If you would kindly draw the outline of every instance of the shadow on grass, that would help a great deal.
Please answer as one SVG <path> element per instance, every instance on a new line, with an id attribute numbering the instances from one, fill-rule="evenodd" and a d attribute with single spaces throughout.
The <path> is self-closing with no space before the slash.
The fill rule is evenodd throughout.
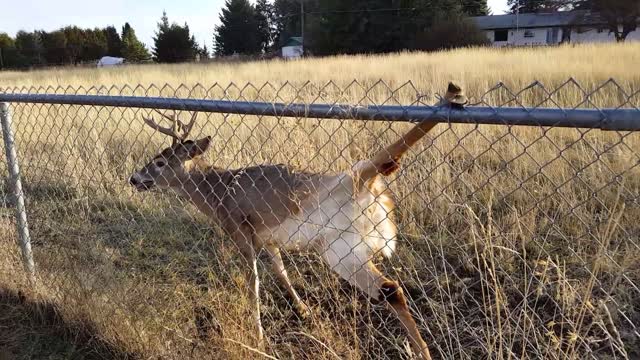
<path id="1" fill-rule="evenodd" d="M 114 359 L 136 359 L 141 357 L 103 339 L 92 323 L 85 320 L 69 321 L 62 318 L 58 306 L 50 302 L 36 301 L 29 299 L 19 292 L 0 287 L 0 328 L 4 330 L 0 332 L 0 359 Z"/>

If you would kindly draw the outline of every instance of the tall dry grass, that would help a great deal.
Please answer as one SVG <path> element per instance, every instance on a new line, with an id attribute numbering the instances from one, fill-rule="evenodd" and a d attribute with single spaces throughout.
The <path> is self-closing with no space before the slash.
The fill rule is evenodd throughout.
<path id="1" fill-rule="evenodd" d="M 402 233 L 398 256 L 381 264 L 387 274 L 400 280 L 412 300 L 413 310 L 434 354 L 440 358 L 555 358 L 640 356 L 636 327 L 640 325 L 639 208 L 638 134 L 562 129 L 456 126 L 441 125 L 407 157 L 403 170 L 389 181 L 398 201 L 397 217 Z M 67 106 L 15 105 L 13 109 L 39 279 L 37 290 L 29 290 L 20 267 L 10 207 L 2 208 L 0 282 L 6 293 L 1 305 L 20 315 L 0 317 L 0 325 L 22 336 L 0 336 L 0 351 L 23 358 L 36 356 L 202 358 L 237 358 L 261 356 L 245 347 L 254 345 L 244 289 L 243 271 L 231 243 L 190 207 L 169 194 L 135 194 L 126 183 L 127 176 L 168 142 L 141 123 L 142 110 Z M 638 106 L 640 77 L 640 45 L 619 44 L 514 50 L 472 49 L 427 54 L 414 53 L 236 64 L 149 65 L 107 69 L 58 69 L 21 73 L 0 73 L 0 86 L 6 91 L 121 94 L 290 102 L 377 104 L 415 104 L 419 94 L 427 104 L 453 79 L 462 84 L 470 97 L 492 105 L 587 106 Z M 262 266 L 263 319 L 268 338 L 267 353 L 278 358 L 405 358 L 407 342 L 394 318 L 333 275 L 314 254 L 287 254 L 286 261 L 295 286 L 316 312 L 309 320 L 300 320 L 268 271 L 268 263 Z M 398 137 L 409 125 L 384 122 L 258 118 L 219 114 L 201 115 L 194 133 L 212 135 L 217 139 L 207 158 L 220 166 L 237 167 L 260 163 L 286 162 L 303 169 L 322 172 L 342 170 Z M 58 316 L 52 320 L 36 311 L 43 303 Z M 543 85 L 513 94 L 537 79 Z M 80 346 L 86 337 L 98 339 L 93 346 Z M 506 86 L 484 95 L 501 80 Z M 585 91 L 596 91 L 585 104 Z M 564 85 L 571 76 L 579 83 Z"/>

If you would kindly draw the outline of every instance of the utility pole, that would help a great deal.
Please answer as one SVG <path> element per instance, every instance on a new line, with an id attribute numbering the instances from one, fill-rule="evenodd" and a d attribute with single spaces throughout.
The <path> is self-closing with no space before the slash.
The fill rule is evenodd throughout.
<path id="1" fill-rule="evenodd" d="M 0 48 L 0 69 L 3 69 L 4 68 L 3 57 L 2 48 Z"/>
<path id="2" fill-rule="evenodd" d="M 303 55 L 305 50 L 304 45 L 305 47 L 304 40 L 304 31 L 305 23 L 304 4 L 304 0 L 300 0 L 300 2 L 301 8 L 300 6 L 301 12 L 301 40 Z"/>
<path id="3" fill-rule="evenodd" d="M 519 16 L 520 0 L 517 0 L 516 9 L 516 31 L 520 30 L 519 29 Z"/>

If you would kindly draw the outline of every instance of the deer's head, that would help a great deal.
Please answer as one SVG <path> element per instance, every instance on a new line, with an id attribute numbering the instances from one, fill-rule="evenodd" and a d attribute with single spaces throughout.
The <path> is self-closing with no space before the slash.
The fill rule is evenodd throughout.
<path id="1" fill-rule="evenodd" d="M 168 188 L 181 185 L 187 173 L 186 163 L 203 154 L 209 147 L 211 143 L 211 137 L 208 136 L 198 140 L 186 140 L 195 122 L 198 113 L 194 113 L 189 123 L 185 124 L 177 118 L 175 114 L 171 117 L 156 110 L 162 116 L 172 121 L 172 125 L 170 128 L 161 126 L 152 118 L 143 118 L 146 124 L 158 131 L 172 138 L 172 145 L 163 150 L 141 169 L 133 174 L 129 179 L 129 183 L 139 191 L 144 191 L 156 188 Z"/>

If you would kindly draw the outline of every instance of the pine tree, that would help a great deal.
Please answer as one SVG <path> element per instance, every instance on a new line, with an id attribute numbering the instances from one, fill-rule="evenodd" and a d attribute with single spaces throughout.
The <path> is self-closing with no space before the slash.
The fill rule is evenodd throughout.
<path id="1" fill-rule="evenodd" d="M 188 25 L 180 26 L 175 23 L 170 24 L 166 12 L 164 12 L 158 25 L 158 29 L 154 38 L 154 47 L 153 51 L 154 59 L 159 62 L 173 63 L 193 60 L 198 52 L 198 47 L 194 36 L 191 35 Z"/>
<path id="2" fill-rule="evenodd" d="M 204 45 L 200 50 L 199 48 L 199 52 L 201 59 L 209 59 L 210 57 L 210 53 L 206 45 Z"/>
<path id="3" fill-rule="evenodd" d="M 148 61 L 151 57 L 149 53 L 144 44 L 137 39 L 134 29 L 131 27 L 129 23 L 125 23 L 123 27 L 122 34 L 122 56 L 130 62 Z"/>
<path id="4" fill-rule="evenodd" d="M 107 53 L 109 56 L 120 57 L 122 54 L 122 40 L 115 27 L 109 26 L 104 29 L 104 33 L 106 38 L 107 44 Z"/>
<path id="5" fill-rule="evenodd" d="M 255 8 L 255 13 L 261 50 L 265 53 L 269 51 L 273 43 L 273 6 L 266 0 L 257 0 Z"/>
<path id="6" fill-rule="evenodd" d="M 300 16 L 292 16 L 292 14 L 298 14 L 300 11 L 300 5 L 299 0 L 274 0 L 272 7 L 273 11 L 273 15 L 272 25 L 274 29 L 273 42 L 273 47 L 279 47 L 283 45 L 292 37 L 296 37 L 301 36 L 301 20 Z M 331 16 L 317 16 L 306 20 L 311 20 L 319 22 Z M 308 6 L 306 11 L 312 11 L 314 3 L 304 3 Z M 322 6 L 325 6 L 325 9 L 332 5 L 322 1 Z"/>
<path id="7" fill-rule="evenodd" d="M 220 25 L 216 26 L 214 34 L 215 54 L 219 56 L 226 56 L 236 54 L 252 55 L 260 53 L 261 49 L 261 42 L 259 28 L 256 18 L 256 12 L 254 7 L 250 4 L 248 0 L 227 0 L 220 16 Z"/>

